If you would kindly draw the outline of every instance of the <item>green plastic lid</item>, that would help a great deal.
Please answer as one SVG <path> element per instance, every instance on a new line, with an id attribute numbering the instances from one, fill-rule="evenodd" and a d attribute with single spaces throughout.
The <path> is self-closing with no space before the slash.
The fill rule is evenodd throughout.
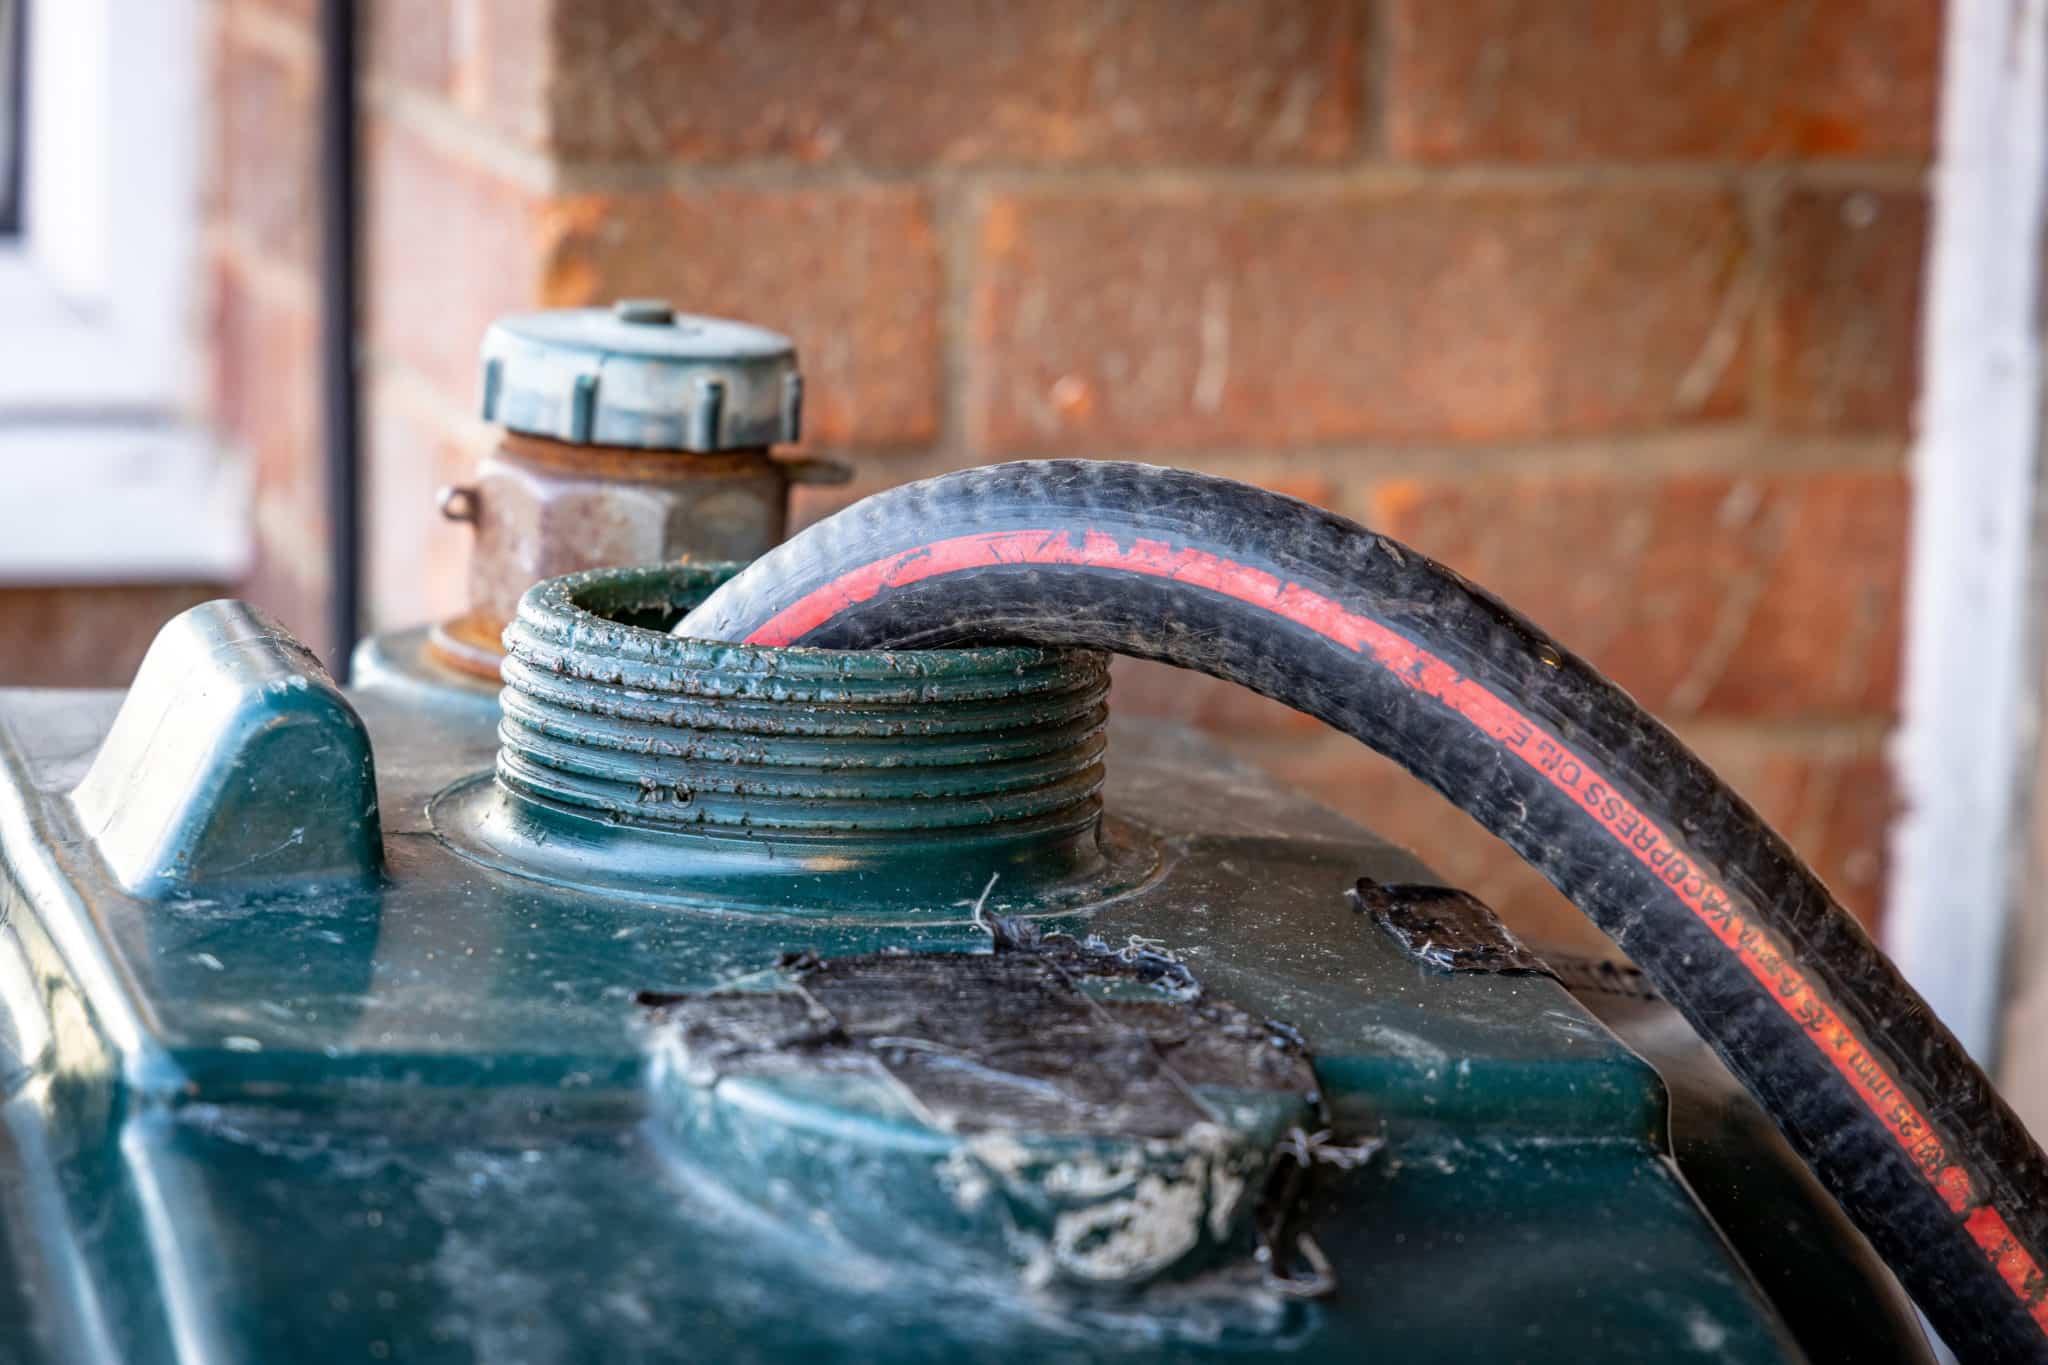
<path id="1" fill-rule="evenodd" d="M 702 452 L 795 443 L 800 437 L 801 383 L 794 344 L 781 334 L 737 321 L 677 313 L 664 300 L 622 300 L 608 309 L 564 309 L 509 315 L 489 327 L 482 346 L 482 417 L 513 431 L 569 442 Z"/>

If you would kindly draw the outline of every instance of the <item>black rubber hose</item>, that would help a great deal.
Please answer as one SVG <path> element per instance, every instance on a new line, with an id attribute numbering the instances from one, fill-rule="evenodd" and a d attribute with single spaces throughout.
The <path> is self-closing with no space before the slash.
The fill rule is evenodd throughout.
<path id="1" fill-rule="evenodd" d="M 845 647 L 930 647 L 1004 641 L 1090 646 L 1166 661 L 1237 682 L 1334 724 L 1398 761 L 1501 837 L 1622 946 L 1746 1084 L 1888 1262 L 1953 1349 L 1969 1360 L 2048 1360 L 2048 1172 L 2040 1149 L 1960 1045 L 1802 861 L 1698 758 L 1628 696 L 1503 603 L 1418 553 L 1310 504 L 1222 479 L 1128 463 L 1052 461 L 989 466 L 902 487 L 868 498 L 771 552 L 714 594 L 677 629 L 700 638 Z"/>

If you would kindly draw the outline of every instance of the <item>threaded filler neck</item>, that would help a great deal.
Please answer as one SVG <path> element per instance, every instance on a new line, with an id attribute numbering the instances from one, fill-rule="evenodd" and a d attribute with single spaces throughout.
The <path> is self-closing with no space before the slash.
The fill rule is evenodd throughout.
<path id="1" fill-rule="evenodd" d="M 739 567 L 675 565 L 573 574 L 530 589 L 507 632 L 495 791 L 437 799 L 436 825 L 460 852 L 491 844 L 492 861 L 553 880 L 644 889 L 651 882 L 681 899 L 798 908 L 808 898 L 910 911 L 943 894 L 949 907 L 996 876 L 1012 909 L 1063 888 L 1094 887 L 1109 869 L 1100 834 L 1108 672 L 1105 656 L 1091 651 L 1012 647 L 949 650 L 847 651 L 734 645 L 672 637 L 665 630 Z M 483 803 L 497 814 L 475 829 L 458 813 Z"/>

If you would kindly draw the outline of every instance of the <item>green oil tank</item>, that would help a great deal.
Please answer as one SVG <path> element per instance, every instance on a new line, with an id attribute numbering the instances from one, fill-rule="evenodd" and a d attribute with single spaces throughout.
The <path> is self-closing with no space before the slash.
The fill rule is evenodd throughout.
<path id="1" fill-rule="evenodd" d="M 806 472 L 767 453 L 798 434 L 794 352 L 771 334 L 638 303 L 615 312 L 509 319 L 487 349 L 486 404 L 511 446 L 448 505 L 490 533 L 467 617 L 365 642 L 345 691 L 291 635 L 245 603 L 211 602 L 167 623 L 127 692 L 0 691 L 0 1360 L 56 1362 L 1041 1360 L 1861 1361 L 1929 1358 L 1909 1303 L 1742 1090 L 1630 968 L 1523 945 L 1484 907 L 1403 852 L 1176 726 L 1111 716 L 1102 656 L 1027 648 L 853 653 L 696 643 L 665 630 L 781 529 L 780 491 Z M 521 563 L 559 566 L 594 525 L 664 564 L 551 577 L 504 607 Z"/>

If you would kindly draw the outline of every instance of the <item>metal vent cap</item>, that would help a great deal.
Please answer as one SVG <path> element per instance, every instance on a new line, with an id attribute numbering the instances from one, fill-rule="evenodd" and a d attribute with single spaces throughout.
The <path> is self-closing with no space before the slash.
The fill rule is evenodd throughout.
<path id="1" fill-rule="evenodd" d="M 750 324 L 676 312 L 663 300 L 622 300 L 608 309 L 560 309 L 505 316 L 488 328 L 482 347 L 482 417 L 515 432 L 575 443 L 700 452 L 758 448 L 795 442 L 800 438 L 801 381 L 794 344 L 785 336 Z"/>

